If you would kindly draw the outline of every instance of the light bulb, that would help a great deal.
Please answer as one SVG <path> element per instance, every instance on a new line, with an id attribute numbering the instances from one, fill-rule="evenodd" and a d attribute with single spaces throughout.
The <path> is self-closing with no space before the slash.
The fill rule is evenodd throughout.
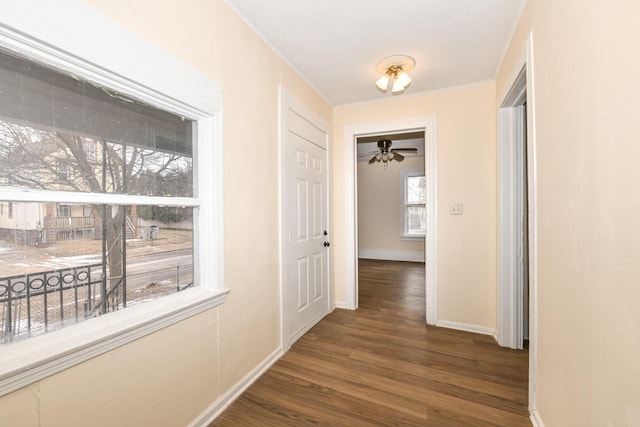
<path id="1" fill-rule="evenodd" d="M 382 153 L 378 153 L 376 156 L 376 160 L 379 161 L 381 160 L 383 156 L 382 157 Z"/>
<path id="2" fill-rule="evenodd" d="M 392 151 L 390 151 L 387 156 L 389 160 L 393 160 L 394 156 L 394 152 Z"/>
<path id="3" fill-rule="evenodd" d="M 382 156 L 383 162 L 387 162 L 388 160 L 388 154 L 386 153 L 385 152 Z"/>

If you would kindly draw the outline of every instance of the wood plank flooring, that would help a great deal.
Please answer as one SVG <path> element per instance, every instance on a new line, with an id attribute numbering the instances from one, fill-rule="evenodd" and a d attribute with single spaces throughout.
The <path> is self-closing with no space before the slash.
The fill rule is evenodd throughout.
<path id="1" fill-rule="evenodd" d="M 312 425 L 345 426 L 530 426 L 527 409 L 528 352 L 501 348 L 490 337 L 425 325 L 424 264 L 384 261 L 360 260 L 360 307 L 357 311 L 335 310 L 292 346 L 290 350 L 216 419 L 211 426 L 289 426 Z"/>

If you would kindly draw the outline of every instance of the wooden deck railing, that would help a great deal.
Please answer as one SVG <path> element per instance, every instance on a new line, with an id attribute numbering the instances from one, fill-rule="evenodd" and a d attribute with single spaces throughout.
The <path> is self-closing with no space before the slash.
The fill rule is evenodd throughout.
<path id="1" fill-rule="evenodd" d="M 55 223 L 56 229 L 60 230 L 75 229 L 86 228 L 90 228 L 94 227 L 94 217 L 55 217 Z"/>

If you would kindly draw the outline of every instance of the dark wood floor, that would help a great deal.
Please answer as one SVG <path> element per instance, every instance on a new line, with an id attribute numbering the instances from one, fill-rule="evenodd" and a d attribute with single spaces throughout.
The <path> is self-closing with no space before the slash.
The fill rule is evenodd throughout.
<path id="1" fill-rule="evenodd" d="M 395 425 L 400 426 L 530 426 L 527 413 L 528 355 L 526 351 L 517 351 L 500 348 L 491 337 L 434 327 L 425 326 L 424 264 L 382 261 L 360 260 L 360 307 L 357 311 L 335 310 L 298 341 L 283 357 L 224 412 L 211 426 L 289 426 L 312 425 L 349 426 Z"/>

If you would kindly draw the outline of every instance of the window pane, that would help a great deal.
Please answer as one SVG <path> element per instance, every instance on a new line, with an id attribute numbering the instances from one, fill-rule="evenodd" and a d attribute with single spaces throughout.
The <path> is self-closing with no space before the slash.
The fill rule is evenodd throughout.
<path id="1" fill-rule="evenodd" d="M 412 235 L 425 235 L 426 225 L 426 211 L 425 207 L 421 206 L 411 206 L 407 208 L 407 234 Z"/>
<path id="2" fill-rule="evenodd" d="M 128 97 L 18 58 L 0 52 L 0 91 L 2 98 L 0 105 L 0 185 L 38 189 L 84 192 L 102 192 L 162 196 L 193 196 L 192 144 L 193 122 L 178 116 L 141 103 Z"/>
<path id="3" fill-rule="evenodd" d="M 407 179 L 407 204 L 426 204 L 426 180 L 424 176 L 408 176 Z"/>
<path id="4" fill-rule="evenodd" d="M 0 208 L 0 343 L 32 336 L 193 287 L 193 208 L 124 205 L 129 196 L 121 196 L 123 205 L 69 203 L 69 196 L 56 202 L 3 201 Z M 67 74 L 0 52 L 0 186 L 79 193 L 72 200 L 81 200 L 84 192 L 165 197 L 193 197 L 193 122 Z M 34 190 L 34 200 L 38 200 L 38 192 Z"/>
<path id="5" fill-rule="evenodd" d="M 148 206 L 77 205 L 69 204 L 12 202 L 13 218 L 9 218 L 5 209 L 0 219 L 0 344 L 50 331 L 94 317 L 180 291 L 193 286 L 193 208 Z"/>

